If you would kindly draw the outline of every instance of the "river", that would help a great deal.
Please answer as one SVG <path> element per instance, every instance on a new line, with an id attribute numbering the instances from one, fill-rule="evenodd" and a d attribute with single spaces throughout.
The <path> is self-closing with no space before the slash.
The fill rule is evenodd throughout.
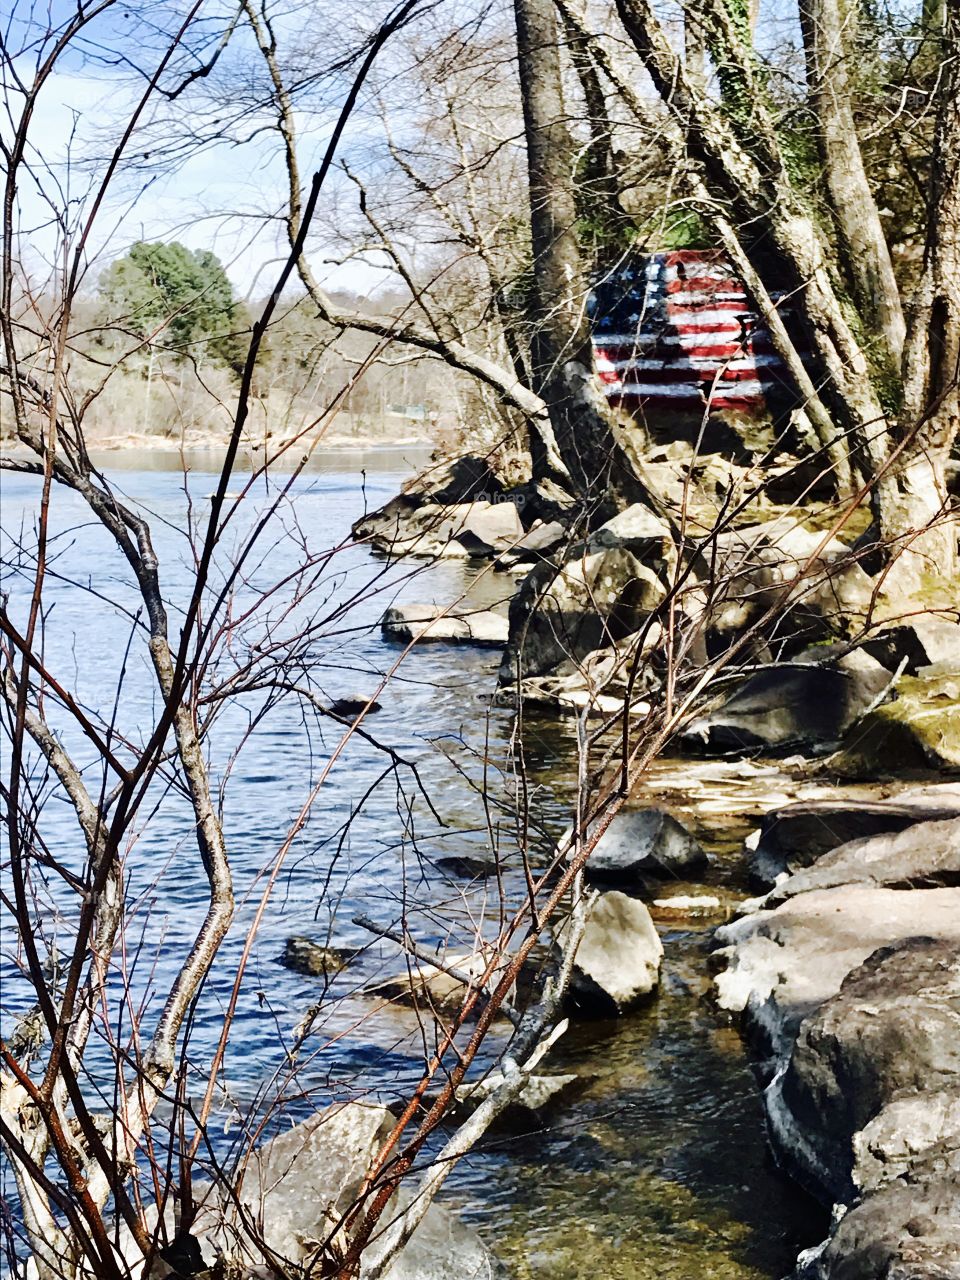
<path id="1" fill-rule="evenodd" d="M 667 929 L 661 994 L 643 1011 L 618 1021 L 575 1025 L 555 1048 L 549 1066 L 583 1076 L 583 1089 L 534 1131 L 496 1133 L 462 1163 L 447 1185 L 444 1198 L 475 1224 L 514 1280 L 776 1280 L 789 1270 L 799 1249 L 822 1237 L 821 1215 L 768 1164 L 757 1088 L 737 1034 L 712 1013 L 707 1002 L 706 929 Z M 322 994 L 322 984 L 276 963 L 287 937 L 302 934 L 360 952 L 334 984 L 301 1055 L 301 1109 L 371 1088 L 394 1098 L 417 1076 L 423 1054 L 414 1013 L 394 1008 L 371 1017 L 370 983 L 398 967 L 395 947 L 377 944 L 351 921 L 358 911 L 390 925 L 403 910 L 427 947 L 454 936 L 468 913 L 497 912 L 488 889 L 438 872 L 435 857 L 488 853 L 491 828 L 509 862 L 509 814 L 485 811 L 481 790 L 504 801 L 513 714 L 490 704 L 498 654 L 487 650 L 424 644 L 412 650 L 366 724 L 376 743 L 355 738 L 332 769 L 306 827 L 291 849 L 256 943 L 228 1053 L 221 1108 L 224 1143 L 282 1070 L 293 1027 Z M 422 569 L 386 565 L 361 547 L 343 546 L 353 519 L 391 496 L 422 455 L 382 451 L 328 455 L 299 477 L 244 585 L 251 593 L 303 558 L 306 545 L 339 548 L 322 568 L 328 625 L 311 639 L 311 669 L 325 697 L 369 695 L 399 652 L 380 637 L 378 618 L 393 599 L 447 602 L 464 594 L 501 608 L 510 583 L 451 560 Z M 287 701 L 256 722 L 257 699 L 244 696 L 225 706 L 210 742 L 214 771 L 226 777 L 225 826 L 240 902 L 237 924 L 202 1003 L 191 1043 L 191 1061 L 200 1078 L 211 1051 L 236 957 L 269 861 L 339 737 Z M 125 566 L 74 496 L 60 493 L 56 500 L 45 657 L 88 706 L 109 707 L 132 624 L 122 609 L 134 600 Z M 175 957 L 199 923 L 204 891 L 183 804 L 165 791 L 126 857 L 144 955 L 133 985 L 156 1006 Z M 739 847 L 764 802 L 792 785 L 774 764 L 702 764 L 664 760 L 652 770 L 644 789 L 694 829 L 714 857 L 710 882 L 743 890 Z M 175 455 L 127 452 L 102 460 L 125 500 L 150 515 L 173 622 L 189 588 L 188 501 L 201 513 L 215 482 L 213 459 L 192 456 L 187 486 Z M 533 819 L 544 846 L 567 826 L 574 779 L 574 740 L 569 723 L 534 718 L 525 726 L 524 749 L 534 791 Z M 135 642 L 117 704 L 118 723 L 134 738 L 156 712 L 151 677 Z M 4 554 L 11 559 L 11 535 L 29 545 L 39 489 L 33 477 L 3 476 Z M 65 809 L 47 805 L 46 837 L 67 858 L 77 836 Z M 24 580 L 7 571 L 14 613 L 23 608 Z M 251 513 L 268 498 L 262 484 L 251 493 Z M 394 775 L 384 745 L 403 760 Z M 419 796 L 412 765 L 436 812 Z M 339 606 L 356 596 L 347 621 Z M 507 878 L 507 896 L 523 892 Z M 4 968 L 13 949 L 4 937 Z"/>

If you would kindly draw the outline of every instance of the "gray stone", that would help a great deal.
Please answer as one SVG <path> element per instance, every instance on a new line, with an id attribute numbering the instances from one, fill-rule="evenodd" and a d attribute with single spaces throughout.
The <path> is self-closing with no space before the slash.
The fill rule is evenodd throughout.
<path id="1" fill-rule="evenodd" d="M 854 840 L 904 830 L 915 824 L 960 816 L 960 785 L 949 783 L 903 794 L 882 801 L 831 799 L 814 799 L 771 810 L 762 818 L 757 845 L 749 857 L 751 872 L 760 883 L 771 885 L 780 877 L 811 866 L 826 852 Z"/>
<path id="2" fill-rule="evenodd" d="M 647 909 L 642 902 L 616 891 L 602 894 L 588 909 L 585 931 L 577 951 L 567 1004 L 571 1014 L 587 1017 L 612 1017 L 626 1012 L 655 990 L 658 983 L 663 950 L 661 941 Z"/>
<path id="3" fill-rule="evenodd" d="M 644 507 L 631 507 L 597 530 L 589 539 L 570 547 L 560 565 L 547 561 L 536 566 L 524 579 L 510 605 L 510 639 L 501 668 L 500 682 L 511 685 L 516 679 L 549 674 L 569 659 L 578 660 L 593 652 L 612 645 L 640 629 L 648 615 L 662 602 L 666 593 L 665 581 L 676 558 L 669 528 Z"/>
<path id="4" fill-rule="evenodd" d="M 381 629 L 384 637 L 407 643 L 414 641 L 461 643 L 499 647 L 506 643 L 508 630 L 507 618 L 490 610 L 443 609 L 425 604 L 396 605 L 386 610 L 381 620 Z"/>
<path id="5" fill-rule="evenodd" d="M 387 1108 L 352 1103 L 331 1106 L 273 1139 L 254 1152 L 240 1194 L 242 1207 L 249 1219 L 257 1223 L 269 1248 L 295 1267 L 313 1259 L 316 1243 L 324 1239 L 354 1200 L 370 1164 L 395 1123 Z M 383 1273 L 385 1280 L 492 1280 L 494 1269 L 491 1258 L 478 1236 L 439 1204 L 432 1205 L 409 1243 Z M 230 1205 L 218 1242 L 222 1252 L 234 1259 L 243 1277 L 265 1276 L 262 1255 L 249 1238 L 237 1210 Z M 388 1242 L 382 1237 L 364 1253 L 360 1280 L 378 1263 Z M 404 1210 L 413 1200 L 415 1188 L 403 1186 L 390 1209 L 390 1217 Z"/>
<path id="6" fill-rule="evenodd" d="M 393 556 L 461 558 L 478 555 L 490 556 L 510 549 L 524 534 L 515 504 L 507 500 L 493 502 L 479 501 L 448 506 L 432 503 L 417 503 L 402 494 L 378 512 L 357 522 L 352 529 L 354 537 L 368 542 L 379 552 Z"/>
<path id="7" fill-rule="evenodd" d="M 830 1238 L 821 1246 L 802 1257 L 792 1280 L 960 1280 L 960 1152 L 956 1151 L 914 1167 L 909 1174 L 893 1180 L 848 1211 L 838 1222 Z"/>
<path id="8" fill-rule="evenodd" d="M 685 878 L 692 872 L 701 870 L 707 863 L 707 856 L 700 844 L 673 816 L 659 808 L 620 811 L 612 820 L 590 855 L 585 870 L 589 879 L 625 883 L 642 883 L 650 876 L 661 878 Z"/>
<path id="9" fill-rule="evenodd" d="M 960 1086 L 960 954 L 955 943 L 914 936 L 879 949 L 845 979 L 839 991 L 803 1020 L 785 1070 L 778 1073 L 764 1093 L 769 1132 L 778 1162 L 824 1199 L 850 1204 L 864 1183 L 875 1184 L 878 1176 L 872 1166 L 865 1177 L 855 1169 L 855 1136 L 879 1116 L 885 1106 L 902 1094 L 919 1091 L 935 1096 L 942 1089 Z M 920 1146 L 917 1131 L 892 1133 L 888 1114 L 884 1146 Z M 941 1129 L 931 1134 L 926 1121 L 920 1133 L 933 1139 L 929 1146 L 940 1144 L 946 1135 Z M 902 1123 L 914 1119 L 914 1111 L 902 1108 L 897 1116 Z M 874 1133 L 873 1162 L 880 1150 Z"/>
<path id="10" fill-rule="evenodd" d="M 960 1149 L 960 1079 L 956 1084 L 936 1090 L 920 1089 L 902 1093 L 889 1102 L 853 1136 L 853 1180 L 861 1193 L 874 1191 L 895 1178 L 909 1173 L 921 1158 L 930 1153 Z"/>
<path id="11" fill-rule="evenodd" d="M 894 888 L 928 888 L 960 886 L 960 817 L 943 820 L 919 822 L 900 830 L 849 842 L 823 855 L 811 866 L 800 870 L 776 885 L 766 900 L 769 906 L 803 893 L 857 883 Z M 929 816 L 936 817 L 937 811 L 932 809 Z"/>
<path id="12" fill-rule="evenodd" d="M 877 663 L 868 669 L 837 663 L 815 665 L 805 662 L 773 665 L 749 677 L 717 707 L 692 721 L 681 738 L 687 749 L 716 753 L 760 749 L 779 752 L 823 748 L 836 744 L 851 724 L 860 716 L 889 682 L 889 674 Z"/>

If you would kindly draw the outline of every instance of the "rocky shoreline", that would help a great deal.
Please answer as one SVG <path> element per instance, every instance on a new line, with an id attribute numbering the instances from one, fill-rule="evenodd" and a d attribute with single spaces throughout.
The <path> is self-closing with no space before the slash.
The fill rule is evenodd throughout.
<path id="1" fill-rule="evenodd" d="M 556 713 L 647 715 L 661 692 L 655 657 L 665 635 L 657 609 L 674 592 L 673 637 L 684 665 L 695 670 L 731 644 L 742 654 L 738 671 L 708 688 L 679 742 L 692 757 L 802 754 L 827 794 L 792 804 L 772 804 L 742 854 L 761 896 L 747 901 L 715 933 L 715 1005 L 734 1019 L 756 1055 L 771 1150 L 778 1165 L 833 1212 L 831 1234 L 798 1260 L 792 1280 L 956 1280 L 960 1275 L 960 783 L 945 780 L 960 771 L 960 622 L 956 602 L 920 609 L 882 594 L 845 543 L 766 500 L 710 540 L 710 565 L 692 538 L 685 592 L 669 506 L 685 503 L 693 462 L 674 452 L 653 464 L 666 509 L 655 512 L 638 503 L 595 528 L 581 528 L 555 493 L 503 486 L 480 459 L 466 459 L 420 478 L 385 508 L 357 523 L 353 533 L 386 556 L 469 557 L 518 578 L 507 617 L 416 606 L 384 616 L 385 637 L 505 645 L 497 698 Z M 620 814 L 595 851 L 589 877 L 600 893 L 570 997 L 579 1016 L 624 1012 L 656 989 L 661 951 L 653 921 L 724 915 L 724 905 L 698 880 L 704 852 L 669 814 L 647 809 Z M 697 478 L 700 497 L 712 484 L 736 486 L 735 468 L 714 458 Z M 672 905 L 656 882 L 662 876 L 694 882 Z M 880 784 L 866 797 L 844 800 L 841 788 L 855 780 Z M 787 599 L 783 588 L 800 575 L 802 583 Z"/>

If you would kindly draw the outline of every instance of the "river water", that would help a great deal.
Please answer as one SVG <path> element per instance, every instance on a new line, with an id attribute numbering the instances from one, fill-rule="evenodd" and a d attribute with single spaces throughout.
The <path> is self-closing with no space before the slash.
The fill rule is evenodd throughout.
<path id="1" fill-rule="evenodd" d="M 490 705 L 498 654 L 487 650 L 424 644 L 414 648 L 380 698 L 383 709 L 365 723 L 376 742 L 354 739 L 332 769 L 306 826 L 286 858 L 254 948 L 226 1061 L 226 1087 L 218 1105 L 218 1140 L 227 1148 L 246 1115 L 272 1094 L 296 1025 L 319 1002 L 314 1028 L 301 1050 L 296 1116 L 331 1097 L 356 1096 L 367 1090 L 397 1098 L 419 1075 L 426 1043 L 414 1013 L 371 998 L 370 985 L 402 967 L 392 943 L 376 943 L 352 921 L 358 911 L 390 926 L 403 914 L 424 946 L 454 945 L 470 919 L 482 934 L 497 925 L 499 902 L 487 885 L 439 872 L 437 857 L 483 855 L 496 843 L 508 866 L 504 892 L 509 902 L 522 895 L 522 880 L 508 870 L 515 834 L 508 808 L 513 713 Z M 788 1272 L 799 1249 L 822 1237 L 820 1217 L 767 1162 L 757 1089 L 736 1033 L 713 1014 L 705 1000 L 707 930 L 667 929 L 661 995 L 644 1010 L 618 1021 L 575 1025 L 553 1050 L 550 1067 L 582 1076 L 582 1089 L 538 1127 L 496 1133 L 462 1163 L 447 1184 L 445 1199 L 474 1223 L 515 1280 L 696 1280 L 774 1280 Z M 344 545 L 353 519 L 390 497 L 423 456 L 382 452 L 329 455 L 299 477 L 245 574 L 219 677 L 257 641 L 240 616 L 243 600 L 304 561 L 308 548 L 338 548 L 318 569 L 309 652 L 302 656 L 324 698 L 372 693 L 399 652 L 380 636 L 378 618 L 393 599 L 447 603 L 469 591 L 473 600 L 502 608 L 510 582 L 451 560 L 420 569 L 386 565 L 363 548 Z M 225 778 L 224 821 L 239 897 L 238 920 L 198 1011 L 189 1056 L 199 1080 L 212 1051 L 243 936 L 277 847 L 340 736 L 291 699 L 258 720 L 262 693 L 225 702 L 208 742 L 215 776 Z M 146 659 L 127 612 L 135 601 L 122 560 L 73 495 L 56 495 L 45 660 L 86 705 L 108 711 L 115 699 L 117 724 L 132 740 L 149 729 L 157 710 Z M 140 953 L 132 984 L 151 1013 L 202 915 L 204 883 L 190 840 L 189 818 L 174 789 L 163 789 L 126 855 Z M 722 765 L 664 760 L 645 779 L 646 799 L 665 805 L 693 827 L 715 859 L 707 880 L 733 891 L 744 889 L 737 849 L 763 805 L 794 794 L 792 780 L 771 763 Z M 176 455 L 126 453 L 103 460 L 119 493 L 151 517 L 174 632 L 190 584 L 189 511 L 202 512 L 215 482 L 215 459 L 192 456 L 186 485 Z M 569 723 L 536 718 L 525 725 L 523 745 L 532 788 L 533 846 L 547 848 L 569 822 L 576 746 Z M 287 937 L 303 934 L 359 953 L 329 989 L 276 963 Z M 34 478 L 6 475 L 3 480 L 4 556 L 15 561 L 14 542 L 30 547 L 39 489 Z M 49 803 L 44 818 L 47 841 L 68 862 L 78 841 L 65 807 Z M 50 913 L 41 926 L 53 941 L 68 942 L 69 924 Z M 24 581 L 7 569 L 14 614 L 24 605 Z M 3 960 L 13 993 L 13 942 L 5 930 Z M 250 512 L 262 509 L 269 495 L 262 483 L 251 493 Z"/>

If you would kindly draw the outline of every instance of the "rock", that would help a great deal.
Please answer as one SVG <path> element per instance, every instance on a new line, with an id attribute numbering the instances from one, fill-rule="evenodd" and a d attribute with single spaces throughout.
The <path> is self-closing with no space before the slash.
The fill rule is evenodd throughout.
<path id="1" fill-rule="evenodd" d="M 327 709 L 332 715 L 346 719 L 352 719 L 364 712 L 367 716 L 382 710 L 382 703 L 359 694 L 358 696 L 343 696 L 333 699 L 328 705 Z"/>
<path id="2" fill-rule="evenodd" d="M 395 1118 L 383 1107 L 352 1103 L 331 1106 L 263 1145 L 252 1158 L 240 1192 L 241 1207 L 250 1220 L 257 1222 L 268 1247 L 289 1264 L 315 1264 L 316 1243 L 325 1237 L 354 1200 L 375 1154 L 393 1128 Z M 493 1280 L 493 1262 L 478 1236 L 441 1206 L 433 1203 L 410 1242 L 384 1272 L 384 1280 L 459 1280 L 467 1276 Z M 262 1274 L 263 1256 L 248 1238 L 237 1208 L 230 1207 L 222 1240 L 248 1277 Z M 364 1255 L 361 1278 L 376 1266 L 386 1244 L 382 1237 Z M 415 1191 L 402 1187 L 391 1209 L 391 1216 L 411 1203 Z"/>
<path id="3" fill-rule="evenodd" d="M 852 557 L 850 548 L 836 538 L 824 540 L 824 533 L 798 524 L 793 516 L 785 515 L 766 522 L 723 532 L 711 541 L 702 566 L 705 577 L 714 584 L 706 626 L 721 639 L 714 647 L 724 647 L 774 606 L 778 615 L 769 629 L 780 653 L 794 653 L 809 642 L 854 632 L 873 599 L 874 583 Z M 783 604 L 784 587 L 802 575 L 803 583 L 793 589 L 788 606 Z"/>
<path id="4" fill-rule="evenodd" d="M 896 699 L 876 708 L 851 725 L 836 756 L 831 759 L 831 767 L 843 778 L 869 778 L 929 770 L 957 771 L 960 767 L 960 676 L 940 675 L 928 678 L 903 678 L 896 686 Z"/>
<path id="5" fill-rule="evenodd" d="M 480 953 L 468 954 L 444 956 L 443 967 L 412 960 L 410 970 L 377 983 L 370 989 L 370 993 L 416 1007 L 432 1007 L 445 1012 L 460 1009 L 468 987 L 455 973 L 474 980 L 480 979 L 487 968 L 488 959 Z M 495 986 L 499 976 L 496 970 L 490 981 Z"/>
<path id="6" fill-rule="evenodd" d="M 509 1128 L 541 1120 L 544 1113 L 582 1090 L 590 1080 L 577 1074 L 567 1073 L 550 1075 L 529 1075 L 517 1098 L 500 1115 L 498 1128 Z M 476 1083 L 459 1087 L 456 1092 L 457 1111 L 454 1119 L 458 1122 L 466 1115 L 470 1114 L 493 1092 L 503 1084 L 504 1078 L 502 1071 L 494 1070 Z"/>
<path id="7" fill-rule="evenodd" d="M 569 1011 L 582 1017 L 611 1017 L 627 1012 L 658 986 L 663 947 L 647 908 L 639 901 L 617 891 L 602 894 L 589 908 L 584 934 L 578 948 L 568 998 Z"/>
<path id="8" fill-rule="evenodd" d="M 668 897 L 654 899 L 649 907 L 653 921 L 671 922 L 699 921 L 708 919 L 727 918 L 731 910 L 718 896 L 701 894 L 695 895 L 679 894 Z"/>
<path id="9" fill-rule="evenodd" d="M 853 1178 L 860 1192 L 871 1192 L 903 1174 L 908 1174 L 921 1157 L 930 1152 L 960 1149 L 960 1081 L 953 1085 L 932 1092 L 928 1089 L 918 1089 L 902 1093 L 886 1104 L 853 1138 Z"/>
<path id="10" fill-rule="evenodd" d="M 951 662 L 960 673 L 960 625 L 934 616 L 918 616 L 903 624 L 889 628 L 862 642 L 860 647 L 893 673 L 905 662 L 903 669 L 907 675 L 915 675 L 924 667 Z"/>
<path id="11" fill-rule="evenodd" d="M 767 898 L 767 904 L 772 905 L 803 893 L 857 883 L 900 889 L 919 888 L 960 887 L 960 816 L 951 819 L 919 822 L 904 829 L 849 842 L 823 855 L 811 867 L 803 868 L 776 885 Z M 930 812 L 931 820 L 937 816 L 937 810 Z"/>
<path id="12" fill-rule="evenodd" d="M 802 662 L 773 665 L 747 678 L 720 706 L 691 721 L 681 738 L 687 749 L 709 752 L 733 752 L 757 749 L 780 752 L 819 749 L 836 744 L 847 729 L 889 683 L 889 674 L 876 662 L 865 668 L 860 661 L 850 665 L 841 661 L 818 665 Z"/>
<path id="13" fill-rule="evenodd" d="M 960 816 L 960 784 L 943 785 L 904 793 L 892 799 L 880 801 L 831 799 L 818 799 L 796 803 L 769 811 L 762 820 L 757 844 L 750 854 L 750 867 L 753 877 L 762 884 L 771 885 L 780 877 L 810 866 L 826 852 L 853 840 L 905 830 L 915 824 Z"/>
<path id="14" fill-rule="evenodd" d="M 465 643 L 499 647 L 506 643 L 508 630 L 507 619 L 491 610 L 445 610 L 425 604 L 409 604 L 389 607 L 381 619 L 381 629 L 384 637 L 402 642 L 421 641 Z"/>
<path id="15" fill-rule="evenodd" d="M 279 958 L 279 963 L 290 970 L 309 976 L 331 977 L 344 968 L 347 962 L 347 956 L 333 948 L 316 943 L 304 936 L 294 936 L 287 939 L 283 953 Z"/>
<path id="16" fill-rule="evenodd" d="M 495 875 L 503 868 L 503 863 L 491 857 L 477 857 L 466 855 L 452 855 L 438 858 L 434 860 L 434 865 L 445 874 L 459 878 L 472 879 L 484 878 Z"/>
<path id="17" fill-rule="evenodd" d="M 942 1089 L 960 1086 L 960 954 L 955 943 L 914 936 L 878 949 L 846 977 L 838 992 L 802 1021 L 785 1070 L 777 1074 L 764 1094 L 769 1133 L 778 1162 L 824 1200 L 849 1204 L 857 1197 L 865 1180 L 871 1186 L 879 1180 L 872 1164 L 865 1175 L 855 1167 L 856 1136 L 878 1117 L 886 1105 L 907 1091 L 920 1091 L 933 1097 Z M 931 1136 L 931 1147 L 944 1141 L 942 1129 L 930 1133 L 929 1116 L 919 1130 L 885 1134 L 885 1144 L 920 1147 L 924 1137 Z M 912 1119 L 915 1112 L 900 1108 L 900 1121 Z M 878 1153 L 876 1130 L 872 1162 Z M 948 1118 L 949 1108 L 939 1109 Z"/>
<path id="18" fill-rule="evenodd" d="M 636 883 L 644 881 L 647 876 L 685 878 L 690 872 L 702 869 L 707 863 L 707 856 L 697 840 L 670 814 L 659 808 L 622 811 L 616 814 L 590 855 L 584 870 L 590 880 Z"/>
<path id="19" fill-rule="evenodd" d="M 504 483 L 492 470 L 489 458 L 475 455 L 466 455 L 434 465 L 402 485 L 402 495 L 415 501 L 445 505 L 467 503 L 478 501 L 490 502 L 502 497 L 505 491 Z"/>
<path id="20" fill-rule="evenodd" d="M 838 1222 L 828 1242 L 802 1257 L 792 1280 L 960 1280 L 960 1152 L 956 1151 L 913 1167 L 910 1174 L 895 1179 L 848 1211 Z"/>
<path id="21" fill-rule="evenodd" d="M 718 1004 L 726 1010 L 743 1014 L 747 1032 L 782 1058 L 789 1050 L 801 1020 L 838 992 L 844 978 L 878 948 L 921 935 L 958 945 L 960 941 L 960 888 L 901 890 L 876 887 L 869 884 L 854 884 L 798 894 L 775 908 L 755 911 L 717 929 L 715 937 L 720 949 L 717 958 L 728 966 L 715 978 Z"/>
<path id="22" fill-rule="evenodd" d="M 559 520 L 545 522 L 537 521 L 530 528 L 516 543 L 511 550 L 503 553 L 498 559 L 498 567 L 510 567 L 539 560 L 556 549 L 569 536 L 567 526 Z"/>
<path id="23" fill-rule="evenodd" d="M 676 558 L 669 528 L 644 507 L 631 507 L 597 530 L 587 541 L 570 546 L 561 564 L 548 561 L 536 566 L 521 584 L 510 605 L 510 640 L 501 666 L 500 683 L 512 684 L 516 679 L 549 674 L 569 659 L 578 660 L 595 651 L 614 644 L 640 629 L 647 616 L 665 599 L 665 577 Z"/>
<path id="24" fill-rule="evenodd" d="M 419 504 L 401 494 L 379 511 L 357 522 L 352 531 L 355 539 L 367 541 L 379 552 L 395 556 L 429 557 L 464 557 L 478 555 L 487 556 L 509 550 L 524 533 L 515 505 L 510 501 L 466 503 L 450 506 L 431 503 Z"/>

